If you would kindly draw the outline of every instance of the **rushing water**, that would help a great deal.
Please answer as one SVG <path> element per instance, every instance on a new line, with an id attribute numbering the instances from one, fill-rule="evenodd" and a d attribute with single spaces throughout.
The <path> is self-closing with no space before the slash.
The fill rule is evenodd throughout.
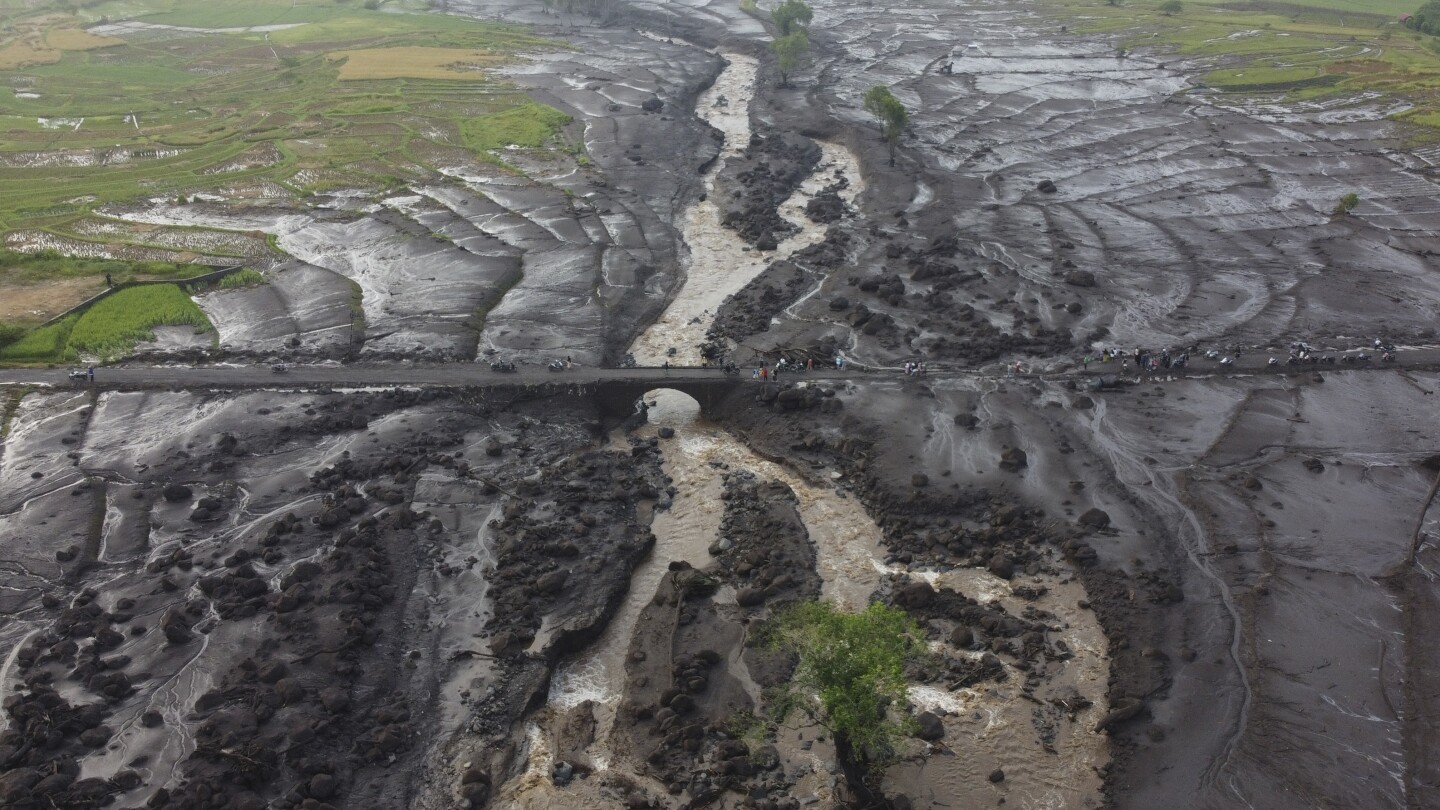
<path id="1" fill-rule="evenodd" d="M 526 774 L 507 785 L 500 799 L 512 807 L 543 807 L 578 798 L 605 803 L 583 786 L 567 796 L 547 779 L 554 755 L 543 727 L 588 702 L 596 720 L 595 743 L 586 751 L 597 770 L 633 771 L 625 761 L 613 757 L 608 743 L 625 678 L 625 658 L 640 615 L 673 561 L 705 567 L 724 512 L 723 475 L 743 469 L 790 486 L 796 497 L 798 511 L 814 544 L 824 595 L 852 609 L 863 607 L 890 569 L 883 564 L 880 529 L 858 501 L 826 483 L 825 470 L 811 479 L 764 458 L 717 425 L 704 421 L 697 403 L 684 393 L 662 389 L 647 394 L 649 424 L 640 435 L 655 436 L 661 427 L 673 428 L 676 437 L 661 442 L 664 469 L 676 488 L 673 500 L 651 523 L 657 541 L 653 553 L 633 574 L 629 595 L 600 638 L 583 653 L 561 664 L 552 680 L 547 709 L 529 729 Z M 1030 719 L 1031 705 L 1018 693 L 1022 675 L 1017 672 L 1003 685 L 953 692 L 917 685 L 914 703 L 946 714 L 947 738 L 984 747 L 983 757 L 930 756 L 921 765 L 898 768 L 892 776 L 896 789 L 914 795 L 938 791 L 980 802 L 988 799 L 986 774 L 1001 761 L 1014 770 L 1006 793 L 1019 808 L 1073 806 L 1099 794 L 1093 768 L 1103 761 L 1103 738 L 1078 728 L 1066 728 L 1052 753 L 1043 752 Z M 720 303 L 762 271 L 768 258 L 750 250 L 734 232 L 720 227 L 718 208 L 707 198 L 688 209 L 683 230 L 690 253 L 686 282 L 664 314 L 631 348 L 640 364 L 699 363 L 699 348 Z M 1080 586 L 1053 582 L 1053 595 L 1043 607 L 1065 617 L 1064 639 L 1076 653 L 1075 663 L 1060 678 L 1102 705 L 1107 675 L 1103 637 L 1093 617 L 1073 609 Z M 734 156 L 750 137 L 748 107 L 755 68 L 754 59 L 727 54 L 730 64 L 698 104 L 701 115 L 727 135 L 722 158 Z M 800 229 L 774 254 L 777 259 L 823 238 L 823 232 L 802 215 L 805 199 L 836 180 L 837 171 L 850 180 L 845 195 L 848 203 L 860 189 L 858 166 L 848 150 L 825 143 L 820 167 L 780 209 Z M 1007 583 L 978 571 L 926 575 L 936 582 L 1002 602 L 1018 613 Z M 812 753 L 787 745 L 785 755 L 790 761 L 821 756 L 823 746 Z M 808 780 L 796 789 L 828 794 L 826 780 Z"/>
<path id="2" fill-rule="evenodd" d="M 705 179 L 705 196 L 687 209 L 683 224 L 684 241 L 688 248 L 685 281 L 663 315 L 636 340 L 630 350 L 641 365 L 658 365 L 666 360 L 677 365 L 701 365 L 700 348 L 722 302 L 760 274 L 771 261 L 782 259 L 823 239 L 826 228 L 806 218 L 804 208 L 808 199 L 843 176 L 848 181 L 839 195 L 849 204 L 863 188 L 857 157 L 845 147 L 821 141 L 822 157 L 816 169 L 780 207 L 780 215 L 797 228 L 770 254 L 750 248 L 735 231 L 721 225 L 721 211 L 714 201 L 714 182 L 725 161 L 740 154 L 751 138 L 749 111 L 757 64 L 754 58 L 727 52 L 728 66 L 697 102 L 697 113 L 726 136 L 715 170 Z"/>

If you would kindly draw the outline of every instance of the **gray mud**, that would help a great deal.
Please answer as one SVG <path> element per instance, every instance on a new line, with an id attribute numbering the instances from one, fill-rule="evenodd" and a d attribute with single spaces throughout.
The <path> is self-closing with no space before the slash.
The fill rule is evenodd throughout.
<path id="1" fill-rule="evenodd" d="M 1014 4 L 824 4 L 815 9 L 813 63 L 779 89 L 760 23 L 729 1 L 603 5 L 605 22 L 501 2 L 451 3 L 453 12 L 533 24 L 578 46 L 513 68 L 510 79 L 573 116 L 590 162 L 510 154 L 523 179 L 455 151 L 444 175 L 383 196 L 336 194 L 312 209 L 230 200 L 113 206 L 112 218 L 271 233 L 292 260 L 263 263 L 269 285 L 202 296 L 226 355 L 615 362 L 634 344 L 644 360 L 848 356 L 853 379 L 739 384 L 701 420 L 677 392 L 655 393 L 653 417 L 617 426 L 579 395 L 524 402 L 481 391 L 10 391 L 0 476 L 1 800 L 17 808 L 128 806 L 337 807 L 826 806 L 844 795 L 824 733 L 806 725 L 757 741 L 729 724 L 789 670 L 748 642 L 749 628 L 786 600 L 814 595 L 901 605 L 919 619 L 937 659 L 909 673 L 925 730 L 882 784 L 897 806 L 924 807 L 1436 807 L 1436 566 L 1434 372 L 1333 367 L 1264 374 L 1051 376 L 1102 346 L 1244 348 L 1250 358 L 1283 353 L 1291 339 L 1347 350 L 1378 336 L 1421 346 L 1435 337 L 1438 186 L 1369 99 L 1329 109 L 1192 92 L 1206 65 L 1065 34 Z M 754 98 L 724 145 L 694 104 L 723 68 L 710 48 L 755 60 Z M 856 99 L 873 83 L 889 84 L 912 112 L 895 168 Z M 913 379 L 894 370 L 909 359 L 968 373 Z M 688 225 L 704 192 L 715 216 L 707 237 Z M 1329 215 L 1341 193 L 1365 200 L 1349 217 Z M 996 364 L 1017 359 L 1048 374 L 1007 376 Z M 705 266 L 744 270 L 718 284 Z M 805 246 L 786 250 L 787 220 Z"/>

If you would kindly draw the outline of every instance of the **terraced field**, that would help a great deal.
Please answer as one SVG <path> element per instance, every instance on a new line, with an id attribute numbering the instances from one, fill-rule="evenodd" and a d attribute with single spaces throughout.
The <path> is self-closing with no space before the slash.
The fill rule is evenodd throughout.
<path id="1" fill-rule="evenodd" d="M 59 231 L 97 204 L 149 197 L 204 194 L 290 196 L 340 187 L 373 187 L 433 173 L 417 142 L 451 143 L 460 120 L 507 112 L 521 102 L 512 88 L 475 65 L 477 53 L 487 56 L 485 67 L 552 44 L 513 28 L 425 14 L 396 13 L 331 3 L 249 3 L 217 14 L 206 4 L 184 0 L 158 4 L 103 4 L 85 10 L 90 32 L 110 38 L 110 47 L 68 53 L 57 62 L 5 71 L 13 92 L 0 99 L 0 180 L 7 191 L 0 218 L 4 230 L 40 227 Z M 396 67 L 387 73 L 349 71 L 349 62 L 380 59 Z M 419 64 L 400 50 L 424 42 L 432 56 Z M 553 117 L 545 120 L 547 137 L 559 122 Z"/>
<path id="2" fill-rule="evenodd" d="M 1226 93 L 1266 96 L 1276 103 L 1334 108 L 1367 104 L 1384 97 L 1394 118 L 1427 127 L 1411 134 L 1416 140 L 1434 141 L 1440 120 L 1440 57 L 1432 39 L 1400 26 L 1397 16 L 1414 11 L 1419 4 L 1406 0 L 1370 0 L 1354 3 L 1332 0 L 1236 3 L 1208 0 L 1182 3 L 1180 12 L 1162 13 L 1159 3 L 1110 3 L 1097 0 L 1040 3 L 1042 11 L 1082 33 L 1103 34 L 1118 38 L 1123 52 L 1163 53 L 1182 60 L 1209 63 L 1203 86 Z"/>

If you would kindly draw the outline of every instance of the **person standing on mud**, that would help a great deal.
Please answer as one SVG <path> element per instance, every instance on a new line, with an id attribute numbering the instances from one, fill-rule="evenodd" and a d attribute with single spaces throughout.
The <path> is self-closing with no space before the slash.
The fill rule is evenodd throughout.
<path id="1" fill-rule="evenodd" d="M 88 381 L 93 384 L 95 380 L 95 370 L 94 366 L 89 366 L 87 369 Z"/>

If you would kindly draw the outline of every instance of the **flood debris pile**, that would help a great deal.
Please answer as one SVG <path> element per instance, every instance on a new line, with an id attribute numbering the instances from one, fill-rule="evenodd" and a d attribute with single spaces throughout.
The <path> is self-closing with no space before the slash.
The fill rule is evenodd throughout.
<path id="1" fill-rule="evenodd" d="M 736 231 L 745 242 L 762 251 L 774 251 L 780 241 L 797 228 L 780 215 L 780 207 L 812 173 L 821 159 L 821 149 L 814 141 L 788 132 L 765 131 L 753 133 L 740 155 L 727 157 L 724 170 L 716 180 L 714 192 L 718 197 L 722 225 Z"/>
<path id="2" fill-rule="evenodd" d="M 779 481 L 760 481 L 753 472 L 739 470 L 724 475 L 725 512 L 720 527 L 719 537 L 711 547 L 714 576 L 735 588 L 735 603 L 742 608 L 753 609 L 772 601 L 816 598 L 820 592 L 820 580 L 815 568 L 815 550 L 796 511 L 796 497 L 789 487 Z"/>
<path id="3" fill-rule="evenodd" d="M 476 393 L 390 390 L 358 393 L 102 394 L 77 433 L 55 410 L 69 401 L 50 398 L 24 410 L 16 431 L 76 451 L 59 457 L 88 484 L 54 482 L 94 528 L 92 540 L 51 555 L 62 573 L 21 583 L 23 598 L 5 602 L 13 656 L 6 659 L 0 793 L 6 808 L 97 807 L 113 799 L 154 808 L 345 807 L 374 802 L 398 807 L 422 789 L 449 793 L 420 776 L 458 728 L 507 734 L 560 655 L 605 623 L 651 539 L 639 506 L 666 497 L 653 444 L 605 448 L 590 402 L 560 399 L 529 406 Z M 29 533 L 45 531 L 45 518 L 21 511 L 0 524 L 0 547 L 9 563 L 22 566 Z M 459 786 L 472 801 L 507 773 L 502 746 L 497 767 Z M 4 457 L 6 480 L 27 472 L 36 459 Z M 494 580 L 487 597 L 456 586 L 477 576 Z M 475 528 L 489 520 L 489 539 L 477 544 Z M 290 431 L 275 423 L 293 417 Z"/>
<path id="4" fill-rule="evenodd" d="M 759 729 L 757 697 L 751 680 L 762 667 L 750 664 L 758 653 L 748 641 L 747 623 L 766 615 L 777 604 L 818 595 L 820 583 L 814 569 L 815 550 L 796 511 L 795 495 L 785 485 L 742 470 L 723 473 L 724 515 L 710 553 L 714 561 L 700 569 L 681 562 L 673 563 L 640 615 L 625 661 L 625 683 L 614 726 L 611 750 L 634 761 L 640 775 L 655 780 L 681 801 L 710 803 L 726 792 L 775 808 L 796 808 L 800 805 L 786 794 L 790 780 L 775 749 L 750 732 Z"/>

